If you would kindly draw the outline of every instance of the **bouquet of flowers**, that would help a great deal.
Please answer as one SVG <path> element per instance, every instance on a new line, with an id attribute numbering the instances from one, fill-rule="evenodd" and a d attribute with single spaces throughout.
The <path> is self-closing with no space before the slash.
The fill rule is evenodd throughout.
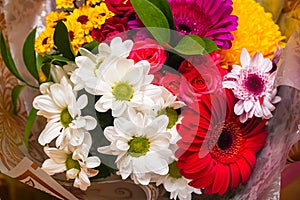
<path id="1" fill-rule="evenodd" d="M 23 50 L 24 62 L 28 70 L 39 85 L 31 85 L 23 78 L 14 65 L 6 43 L 1 34 L 1 53 L 8 68 L 22 83 L 14 88 L 12 98 L 16 99 L 22 90 L 27 86 L 39 89 L 41 94 L 35 97 L 26 128 L 24 141 L 28 144 L 29 133 L 37 114 L 46 118 L 47 122 L 38 139 L 48 157 L 41 166 L 50 175 L 64 172 L 66 179 L 73 182 L 73 186 L 85 191 L 91 184 L 91 180 L 108 176 L 112 173 L 120 176 L 123 180 L 130 179 L 137 184 L 146 185 L 150 184 L 161 185 L 170 193 L 170 199 L 192 199 L 192 193 L 199 194 L 226 196 L 238 193 L 247 183 L 256 166 L 256 161 L 268 138 L 268 122 L 281 99 L 277 94 L 276 77 L 285 37 L 281 35 L 270 14 L 264 12 L 263 8 L 253 0 L 130 0 L 87 0 L 83 1 L 63 0 L 56 0 L 56 10 L 46 15 L 46 28 L 36 37 L 36 28 L 31 32 L 25 42 Z"/>

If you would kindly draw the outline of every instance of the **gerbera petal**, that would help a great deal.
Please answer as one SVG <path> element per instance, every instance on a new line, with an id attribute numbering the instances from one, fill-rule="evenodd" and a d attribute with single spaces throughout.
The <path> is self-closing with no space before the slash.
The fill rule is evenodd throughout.
<path id="1" fill-rule="evenodd" d="M 248 66 L 249 64 L 250 66 L 250 60 L 251 60 L 250 56 L 248 52 L 244 47 L 241 51 L 240 62 L 241 60 L 241 65 L 244 67 Z"/>
<path id="2" fill-rule="evenodd" d="M 244 185 L 247 182 L 250 177 L 252 170 L 249 165 L 247 161 L 245 159 L 241 158 L 236 160 L 237 166 L 238 167 L 241 174 L 242 182 Z"/>

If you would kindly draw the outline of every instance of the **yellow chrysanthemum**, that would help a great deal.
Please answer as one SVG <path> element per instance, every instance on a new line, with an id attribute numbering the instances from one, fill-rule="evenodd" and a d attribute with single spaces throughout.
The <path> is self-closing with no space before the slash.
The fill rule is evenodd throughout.
<path id="1" fill-rule="evenodd" d="M 93 19 L 94 15 L 94 10 L 92 7 L 88 6 L 83 6 L 77 9 L 74 9 L 72 13 L 67 17 L 67 20 L 70 21 L 78 22 L 83 30 L 84 30 L 87 35 L 93 28 L 93 25 L 91 21 Z"/>
<path id="2" fill-rule="evenodd" d="M 114 13 L 110 11 L 107 7 L 105 3 L 101 3 L 99 6 L 95 6 L 93 9 L 94 16 L 93 17 L 91 20 L 92 23 L 94 28 L 101 28 L 101 25 L 105 23 L 105 20 L 114 16 Z"/>
<path id="3" fill-rule="evenodd" d="M 36 38 L 35 43 L 35 51 L 43 55 L 51 51 L 54 46 L 53 36 L 54 32 L 54 28 L 46 28 L 46 29 L 42 31 L 40 35 Z"/>
<path id="4" fill-rule="evenodd" d="M 50 12 L 46 17 L 46 25 L 47 27 L 51 27 L 54 28 L 59 20 L 61 20 L 65 19 L 68 15 L 68 13 L 66 12 L 62 12 L 52 11 L 54 12 Z"/>
<path id="5" fill-rule="evenodd" d="M 86 0 L 86 5 L 96 5 L 96 4 L 101 2 L 103 0 Z"/>
<path id="6" fill-rule="evenodd" d="M 79 49 L 86 41 L 84 31 L 81 27 L 81 24 L 79 22 L 71 20 L 68 20 L 64 22 L 68 30 L 69 35 L 71 43 L 72 46 L 75 54 L 77 54 Z"/>
<path id="7" fill-rule="evenodd" d="M 70 8 L 74 8 L 74 4 L 73 0 L 56 0 L 56 9 L 64 8 L 66 9 Z"/>
<path id="8" fill-rule="evenodd" d="M 253 0 L 233 0 L 233 10 L 232 14 L 238 16 L 238 25 L 237 30 L 233 32 L 234 38 L 232 42 L 232 47 L 228 50 L 221 50 L 222 62 L 225 66 L 235 64 L 239 64 L 240 60 L 240 55 L 242 48 L 246 48 L 251 56 L 256 52 L 260 52 L 266 57 L 271 58 L 278 44 L 282 48 L 285 44 L 281 41 L 286 38 L 280 34 L 282 33 L 279 30 L 279 26 L 274 23 L 272 19 L 272 15 L 270 13 L 266 13 L 261 5 Z"/>

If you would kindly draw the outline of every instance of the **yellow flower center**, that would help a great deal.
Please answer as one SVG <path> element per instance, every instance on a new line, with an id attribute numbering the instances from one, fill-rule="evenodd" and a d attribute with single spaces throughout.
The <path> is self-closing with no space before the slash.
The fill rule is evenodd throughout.
<path id="1" fill-rule="evenodd" d="M 176 123 L 178 120 L 178 115 L 175 109 L 168 107 L 164 109 L 163 109 L 158 112 L 158 116 L 161 115 L 167 115 L 168 119 L 169 117 L 169 122 L 167 128 L 169 129 L 173 127 Z"/>
<path id="2" fill-rule="evenodd" d="M 66 161 L 65 162 L 65 163 L 67 170 L 73 169 L 74 168 L 80 170 L 80 165 L 78 161 L 77 160 L 73 160 L 72 158 L 72 154 L 69 154 L 67 157 Z"/>
<path id="3" fill-rule="evenodd" d="M 177 162 L 175 161 L 169 165 L 169 171 L 168 173 L 170 177 L 178 179 L 182 177 L 181 173 L 180 175 L 180 170 L 177 166 L 176 164 Z"/>
<path id="4" fill-rule="evenodd" d="M 128 151 L 129 152 L 131 156 L 135 157 L 139 157 L 144 155 L 148 152 L 150 147 L 150 143 L 148 139 L 146 138 L 138 137 L 134 137 L 133 139 L 128 142 L 128 144 L 130 147 Z"/>
<path id="5" fill-rule="evenodd" d="M 115 97 L 118 100 L 125 101 L 129 101 L 133 96 L 134 90 L 132 86 L 129 83 L 125 82 L 117 82 L 112 88 L 112 93 Z"/>
<path id="6" fill-rule="evenodd" d="M 65 128 L 69 126 L 68 125 L 73 121 L 73 119 L 70 114 L 67 107 L 63 109 L 60 114 L 60 121 L 61 123 Z"/>

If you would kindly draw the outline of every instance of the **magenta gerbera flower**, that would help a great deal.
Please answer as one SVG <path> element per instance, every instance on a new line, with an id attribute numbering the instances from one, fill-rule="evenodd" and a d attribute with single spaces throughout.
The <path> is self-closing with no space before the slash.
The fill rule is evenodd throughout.
<path id="1" fill-rule="evenodd" d="M 236 30 L 237 26 L 237 16 L 231 15 L 232 9 L 232 0 L 169 0 L 174 19 L 174 22 L 176 30 L 184 34 L 195 34 L 201 37 L 208 38 L 212 40 L 217 44 L 219 48 L 224 49 L 229 49 L 231 46 L 231 40 L 234 40 L 232 33 L 230 32 Z"/>

